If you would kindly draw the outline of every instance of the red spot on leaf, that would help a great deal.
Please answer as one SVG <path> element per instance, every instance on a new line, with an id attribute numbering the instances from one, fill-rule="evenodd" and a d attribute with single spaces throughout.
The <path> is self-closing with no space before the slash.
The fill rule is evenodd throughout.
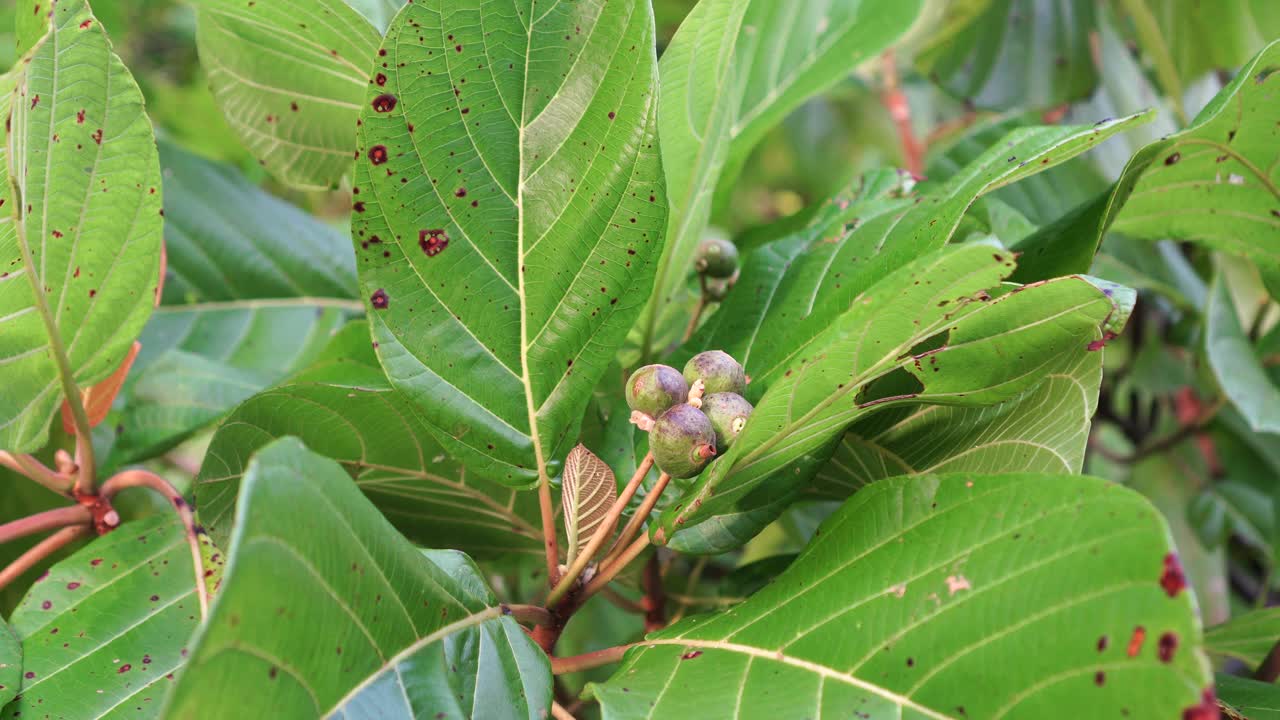
<path id="1" fill-rule="evenodd" d="M 79 24 L 79 28 L 83 30 L 83 29 L 87 29 L 91 27 L 92 23 L 92 19 L 87 19 Z"/>
<path id="2" fill-rule="evenodd" d="M 388 156 L 387 148 L 383 145 L 375 145 L 369 149 L 367 154 L 373 165 L 380 165 L 387 162 Z"/>
<path id="3" fill-rule="evenodd" d="M 396 107 L 397 99 L 394 95 L 388 94 L 383 94 L 376 97 L 371 103 L 372 107 L 376 112 L 383 113 L 391 112 Z"/>
<path id="4" fill-rule="evenodd" d="M 1202 691 L 1201 702 L 1184 710 L 1182 716 L 1182 720 L 1218 720 L 1220 716 L 1215 694 L 1213 688 L 1209 687 Z"/>
<path id="5" fill-rule="evenodd" d="M 119 674 L 123 674 L 129 672 L 132 668 L 131 664 L 126 663 L 126 664 L 121 665 L 117 672 Z"/>
<path id="6" fill-rule="evenodd" d="M 423 252 L 429 257 L 433 257 L 444 251 L 448 247 L 449 240 L 448 236 L 443 229 L 425 229 L 419 231 L 419 244 Z"/>
<path id="7" fill-rule="evenodd" d="M 694 650 L 685 653 L 681 655 L 681 660 L 687 660 L 694 659 L 701 656 L 703 653 L 699 650 Z"/>
<path id="8" fill-rule="evenodd" d="M 1141 650 L 1145 640 L 1146 632 L 1144 626 L 1135 626 L 1128 645 L 1127 652 L 1128 658 L 1136 657 Z"/>
<path id="9" fill-rule="evenodd" d="M 1160 585 L 1171 599 L 1187 587 L 1186 577 L 1175 553 L 1168 553 L 1164 559 L 1164 568 L 1160 580 Z"/>
<path id="10" fill-rule="evenodd" d="M 375 75 L 374 82 L 379 86 L 386 86 L 387 78 L 385 74 L 379 72 Z"/>
<path id="11" fill-rule="evenodd" d="M 85 121 L 86 113 L 86 109 L 82 109 L 77 112 L 76 118 L 77 116 L 77 123 L 82 125 Z"/>
<path id="12" fill-rule="evenodd" d="M 371 295 L 370 301 L 372 306 L 376 309 L 386 309 L 389 305 L 389 298 L 385 290 L 380 288 Z"/>
<path id="13" fill-rule="evenodd" d="M 1173 658 L 1178 645 L 1178 639 L 1177 635 L 1171 632 L 1166 632 L 1160 636 L 1158 643 L 1158 655 L 1161 661 L 1166 663 L 1171 662 Z"/>
<path id="14" fill-rule="evenodd" d="M 1100 687 L 1104 685 L 1106 677 L 1105 672 L 1101 671 L 1096 671 L 1094 678 L 1095 684 Z"/>
<path id="15" fill-rule="evenodd" d="M 1171 166 L 1175 164 L 1180 161 L 1181 157 L 1179 152 L 1175 152 L 1165 158 L 1164 164 L 1167 166 Z"/>
<path id="16" fill-rule="evenodd" d="M 98 128 L 92 135 L 92 137 L 96 144 L 101 145 L 103 138 L 103 132 L 102 128 Z"/>

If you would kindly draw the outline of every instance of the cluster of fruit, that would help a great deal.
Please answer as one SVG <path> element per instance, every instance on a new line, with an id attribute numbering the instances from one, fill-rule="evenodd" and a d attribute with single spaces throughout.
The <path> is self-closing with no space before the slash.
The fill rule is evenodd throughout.
<path id="1" fill-rule="evenodd" d="M 657 468 L 675 478 L 687 478 L 698 474 L 716 454 L 731 447 L 752 413 L 753 407 L 743 396 L 747 382 L 743 366 L 723 351 L 714 350 L 697 354 L 686 364 L 683 374 L 669 366 L 658 364 L 644 366 L 631 375 L 626 388 L 626 397 L 634 422 L 643 429 L 649 430 L 649 445 Z"/>

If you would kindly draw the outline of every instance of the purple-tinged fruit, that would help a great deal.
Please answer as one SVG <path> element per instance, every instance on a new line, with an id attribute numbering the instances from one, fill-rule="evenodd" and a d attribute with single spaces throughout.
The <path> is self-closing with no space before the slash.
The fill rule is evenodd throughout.
<path id="1" fill-rule="evenodd" d="M 654 364 L 637 369 L 627 382 L 625 394 L 628 405 L 632 410 L 656 418 L 672 406 L 685 402 L 689 391 L 689 387 L 683 376 L 675 369 L 666 365 Z"/>
<path id="2" fill-rule="evenodd" d="M 753 410 L 753 406 L 744 398 L 736 393 L 723 392 L 708 395 L 703 398 L 701 410 L 710 421 L 716 436 L 716 448 L 722 452 L 730 448 L 746 424 Z"/>
<path id="3" fill-rule="evenodd" d="M 659 417 L 649 435 L 650 448 L 659 469 L 675 478 L 686 478 L 696 476 L 716 454 L 715 433 L 710 420 L 699 409 L 687 404 L 678 404 L 669 409 Z"/>
<path id="4" fill-rule="evenodd" d="M 704 381 L 704 395 L 726 392 L 744 394 L 746 387 L 746 376 L 742 365 L 726 353 L 717 349 L 700 353 L 692 358 L 685 366 L 683 376 L 690 385 L 700 378 Z"/>

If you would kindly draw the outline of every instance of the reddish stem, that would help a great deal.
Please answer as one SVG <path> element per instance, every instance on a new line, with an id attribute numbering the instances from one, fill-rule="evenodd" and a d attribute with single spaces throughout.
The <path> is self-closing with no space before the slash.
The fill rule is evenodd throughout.
<path id="1" fill-rule="evenodd" d="M 174 507 L 184 525 L 186 539 L 191 552 L 196 582 L 196 594 L 200 605 L 202 618 L 207 617 L 209 602 L 208 592 L 205 581 L 205 572 L 199 538 L 201 530 L 197 528 L 190 505 L 174 487 L 162 478 L 146 470 L 132 469 L 117 474 L 105 482 L 101 488 L 101 496 L 109 501 L 121 490 L 134 487 L 142 487 L 147 488 L 167 498 Z"/>
<path id="2" fill-rule="evenodd" d="M 650 545 L 650 539 L 648 534 L 642 534 L 627 547 L 611 564 L 602 567 L 586 586 L 583 590 L 581 596 L 583 601 L 608 584 L 623 569 L 645 549 Z"/>
<path id="3" fill-rule="evenodd" d="M 68 495 L 74 484 L 74 478 L 63 475 L 49 468 L 31 455 L 18 453 L 16 454 L 0 451 L 0 465 L 8 468 L 34 481 L 59 494 Z"/>
<path id="4" fill-rule="evenodd" d="M 91 528 L 87 523 L 63 528 L 52 534 L 24 553 L 2 570 L 0 570 L 0 589 L 4 588 L 40 562 L 58 550 L 77 539 L 90 534 Z"/>
<path id="5" fill-rule="evenodd" d="M 620 661 L 631 645 L 612 647 L 597 651 L 569 657 L 554 657 L 550 658 L 553 675 L 558 675 L 583 671 Z"/>
<path id="6" fill-rule="evenodd" d="M 658 556 L 655 552 L 650 557 L 645 566 L 642 582 L 645 593 L 643 603 L 645 610 L 645 632 L 649 633 L 663 628 L 666 624 L 666 599 Z"/>
<path id="7" fill-rule="evenodd" d="M 538 493 L 549 586 L 553 587 L 560 581 L 558 540 L 549 480 L 545 476 L 540 479 Z"/>
<path id="8" fill-rule="evenodd" d="M 914 133 L 908 99 L 901 89 L 893 50 L 888 50 L 882 54 L 882 69 L 884 84 L 883 102 L 897 127 L 905 166 L 912 175 L 918 178 L 923 174 L 923 150 Z"/>
<path id="9" fill-rule="evenodd" d="M 33 534 L 76 525 L 88 526 L 92 516 L 89 509 L 80 505 L 72 505 L 48 510 L 0 525 L 0 544 Z"/>
<path id="10" fill-rule="evenodd" d="M 611 563 L 636 536 L 672 478 L 668 473 L 662 473 L 635 513 L 624 528 L 600 564 L 607 565 Z"/>

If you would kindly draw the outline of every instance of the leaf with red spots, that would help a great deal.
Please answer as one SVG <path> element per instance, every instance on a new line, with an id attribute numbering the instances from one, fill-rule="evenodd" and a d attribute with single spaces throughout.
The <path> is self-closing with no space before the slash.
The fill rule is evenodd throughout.
<path id="1" fill-rule="evenodd" d="M 8 270 L 0 285 L 0 388 L 0 447 L 12 451 L 32 451 L 45 444 L 49 423 L 62 399 L 59 355 L 63 356 L 70 381 L 84 389 L 108 377 L 124 360 L 152 311 L 159 268 L 162 223 L 160 194 L 148 191 L 161 185 L 154 137 L 139 88 L 112 48 L 100 22 L 82 30 L 80 24 L 92 17 L 86 2 L 58 2 L 52 12 L 53 30 L 5 80 L 14 93 L 3 92 L 10 129 L 0 167 L 0 198 L 7 221 L 0 225 L 0 258 Z M 83 109 L 94 123 L 77 123 L 79 109 Z M 100 145 L 89 138 L 99 126 L 103 131 Z M 20 176 L 8 178 L 8 168 L 20 168 Z M 18 192 L 23 202 L 10 202 Z"/>
<path id="2" fill-rule="evenodd" d="M 185 529 L 173 513 L 163 513 L 144 520 L 127 523 L 55 565 L 45 578 L 35 583 L 10 619 L 23 647 L 23 676 L 20 697 L 0 712 L 4 720 L 35 717 L 104 717 L 119 712 L 135 718 L 159 718 L 160 705 L 172 682 L 166 676 L 179 670 L 185 662 L 185 647 L 199 623 L 200 610 Z M 85 680 L 91 679 L 94 692 L 85 692 Z"/>
<path id="3" fill-rule="evenodd" d="M 852 707 L 869 717 L 930 719 L 997 718 L 1001 720 L 1125 717 L 1180 718 L 1186 708 L 1199 706 L 1212 679 L 1202 645 L 1194 601 L 1186 591 L 1171 600 L 1154 580 L 1152 570 L 1172 548 L 1163 515 L 1135 492 L 1102 479 L 1065 475 L 960 473 L 883 479 L 861 490 L 824 522 L 797 559 L 768 584 L 728 610 L 694 616 L 638 641 L 609 680 L 589 687 L 608 719 L 624 720 L 655 717 L 778 718 L 778 699 L 810 716 L 846 716 Z M 1130 638 L 1140 626 L 1144 637 L 1130 656 Z"/>
<path id="4" fill-rule="evenodd" d="M 571 445 L 591 394 L 630 329 L 650 289 L 667 217 L 656 132 L 657 88 L 654 23 L 648 0 L 579 0 L 573 3 L 463 2 L 428 0 L 406 5 L 392 23 L 372 71 L 386 74 L 385 86 L 370 81 L 362 102 L 352 185 L 363 211 L 351 217 L 363 298 L 383 289 L 390 306 L 370 313 L 372 332 L 392 385 L 414 401 L 449 452 L 477 474 L 517 486 L 552 477 Z M 386 244 L 381 251 L 361 255 L 363 239 L 376 235 Z"/>
<path id="5" fill-rule="evenodd" d="M 297 438 L 284 438 L 257 451 L 243 479 L 225 578 L 208 620 L 192 647 L 190 663 L 167 701 L 164 717 L 240 717 L 247 701 L 281 718 L 363 717 L 433 717 L 438 711 L 452 717 L 543 719 L 552 701 L 552 680 L 547 656 L 498 603 L 477 567 L 464 554 L 449 550 L 424 552 L 400 535 L 364 496 L 340 464 L 311 453 Z"/>
<path id="6" fill-rule="evenodd" d="M 355 143 L 353 131 L 366 86 L 373 84 L 370 65 L 382 34 L 369 17 L 342 0 L 204 0 L 198 4 L 197 44 L 218 107 L 241 141 L 280 181 L 295 187 L 313 189 L 337 187 L 348 172 Z"/>
<path id="7" fill-rule="evenodd" d="M 8 704 L 18 693 L 20 688 L 22 671 L 22 650 L 20 642 L 6 623 L 0 619 L 0 709 Z"/>
<path id="8" fill-rule="evenodd" d="M 354 321 L 343 328 L 316 361 L 284 384 L 258 394 L 235 409 L 214 435 L 194 487 L 200 519 L 218 543 L 225 544 L 233 529 L 236 499 L 250 455 L 271 440 L 286 436 L 296 436 L 338 462 L 356 478 L 361 490 L 403 533 L 424 547 L 452 547 L 480 559 L 542 556 L 540 517 L 536 496 L 476 477 L 447 455 L 408 399 L 389 385 L 371 346 L 367 323 Z"/>

